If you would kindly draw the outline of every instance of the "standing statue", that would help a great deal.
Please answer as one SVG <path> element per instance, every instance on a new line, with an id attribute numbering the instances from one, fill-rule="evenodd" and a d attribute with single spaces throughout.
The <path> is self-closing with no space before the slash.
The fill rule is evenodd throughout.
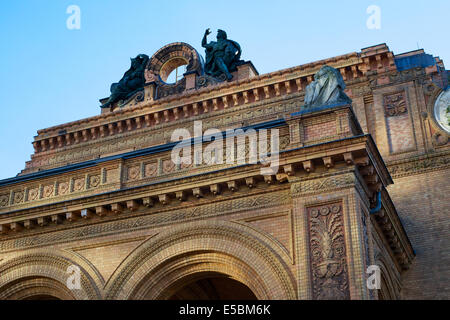
<path id="1" fill-rule="evenodd" d="M 136 58 L 131 58 L 131 66 L 129 70 L 125 72 L 125 73 L 121 80 L 117 83 L 113 83 L 110 88 L 111 94 L 107 102 L 100 107 L 102 108 L 107 108 L 117 101 L 126 99 L 130 97 L 143 88 L 146 81 L 145 78 L 145 68 L 149 59 L 148 55 L 143 54 L 139 54 Z"/>
<path id="2" fill-rule="evenodd" d="M 346 86 L 342 77 L 339 71 L 329 66 L 325 65 L 314 75 L 314 81 L 307 86 L 305 91 L 305 108 L 315 107 L 340 103 L 351 103 L 351 99 L 345 94 L 344 90 Z"/>
<path id="3" fill-rule="evenodd" d="M 211 32 L 209 27 L 205 32 L 202 42 L 202 47 L 204 47 L 206 52 L 206 57 L 205 70 L 206 74 L 214 77 L 218 77 L 223 74 L 225 75 L 228 81 L 232 79 L 231 72 L 237 71 L 237 66 L 240 61 L 241 52 L 241 47 L 237 42 L 227 39 L 227 35 L 225 31 L 219 29 L 217 33 L 217 42 L 212 41 L 207 44 L 207 37 Z"/>

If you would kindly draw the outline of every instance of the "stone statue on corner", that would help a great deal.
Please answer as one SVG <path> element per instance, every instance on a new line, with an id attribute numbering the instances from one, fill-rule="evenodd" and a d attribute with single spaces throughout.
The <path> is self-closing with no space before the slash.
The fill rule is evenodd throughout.
<path id="1" fill-rule="evenodd" d="M 305 91 L 305 104 L 304 108 L 309 108 L 342 103 L 351 103 L 351 99 L 343 92 L 346 86 L 342 77 L 339 71 L 325 64 L 314 76 L 314 81 L 307 86 Z"/>
<path id="2" fill-rule="evenodd" d="M 102 108 L 107 108 L 116 102 L 120 100 L 124 100 L 130 97 L 139 91 L 143 88 L 146 81 L 145 78 L 145 68 L 149 60 L 148 56 L 144 54 L 140 54 L 135 58 L 131 58 L 131 66 L 129 70 L 125 72 L 125 73 L 121 80 L 117 83 L 113 83 L 110 88 L 111 94 L 107 102 L 100 107 Z"/>
<path id="3" fill-rule="evenodd" d="M 240 61 L 241 51 L 241 47 L 237 42 L 227 39 L 227 35 L 225 31 L 219 29 L 217 33 L 217 42 L 212 41 L 208 43 L 207 40 L 207 36 L 212 33 L 209 28 L 205 32 L 201 46 L 205 48 L 206 53 L 205 74 L 215 77 L 219 77 L 223 74 L 229 82 L 232 78 L 231 72 L 237 71 L 237 66 L 241 60 Z"/>

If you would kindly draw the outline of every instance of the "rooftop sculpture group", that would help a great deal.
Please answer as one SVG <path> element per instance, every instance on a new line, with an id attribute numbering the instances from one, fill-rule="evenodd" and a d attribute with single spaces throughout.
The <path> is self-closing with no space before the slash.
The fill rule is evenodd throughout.
<path id="1" fill-rule="evenodd" d="M 200 71 L 215 81 L 222 81 L 226 80 L 230 81 L 233 77 L 231 73 L 237 70 L 237 66 L 243 62 L 240 59 L 242 51 L 240 46 L 237 42 L 227 39 L 227 35 L 225 31 L 219 29 L 217 33 L 217 41 L 207 42 L 207 36 L 212 33 L 209 28 L 205 32 L 202 41 L 202 45 L 205 49 L 206 57 L 205 65 L 200 67 Z M 344 103 L 351 103 L 351 99 L 344 93 L 345 85 L 344 81 L 339 71 L 329 66 L 325 65 L 314 75 L 314 81 L 306 87 L 305 102 L 304 109 L 316 107 Z M 131 60 L 131 66 L 120 81 L 111 85 L 111 94 L 108 100 L 101 107 L 106 108 L 119 101 L 129 98 L 138 92 L 143 89 L 146 81 L 145 76 L 145 70 L 150 59 L 146 54 L 140 54 L 135 58 Z"/>
<path id="2" fill-rule="evenodd" d="M 237 70 L 237 66 L 243 62 L 240 58 L 242 51 L 240 46 L 237 42 L 227 39 L 227 35 L 225 31 L 219 29 L 217 33 L 217 41 L 207 42 L 207 36 L 211 33 L 210 29 L 206 29 L 201 46 L 205 48 L 206 60 L 206 64 L 201 63 L 199 75 L 210 78 L 211 83 L 216 83 L 226 80 L 230 81 L 233 77 L 231 73 Z M 144 54 L 140 54 L 135 58 L 131 58 L 131 66 L 118 83 L 113 83 L 110 88 L 111 94 L 109 98 L 100 108 L 109 108 L 119 101 L 128 99 L 143 89 L 146 82 L 145 71 L 148 66 L 150 60 L 148 56 Z M 192 61 L 189 61 L 189 66 L 191 65 Z"/>

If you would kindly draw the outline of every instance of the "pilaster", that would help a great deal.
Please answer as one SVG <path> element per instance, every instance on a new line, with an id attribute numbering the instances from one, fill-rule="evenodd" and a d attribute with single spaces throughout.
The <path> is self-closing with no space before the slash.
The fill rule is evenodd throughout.
<path id="1" fill-rule="evenodd" d="M 293 214 L 295 229 L 296 256 L 298 257 L 298 277 L 299 299 L 329 300 L 364 299 L 371 299 L 366 284 L 365 270 L 368 253 L 364 241 L 363 218 L 364 214 L 361 207 L 361 198 L 365 193 L 361 191 L 360 183 L 354 171 L 347 172 L 325 177 L 320 177 L 293 182 L 291 186 L 291 195 L 293 199 Z M 363 199 L 368 203 L 369 199 Z"/>

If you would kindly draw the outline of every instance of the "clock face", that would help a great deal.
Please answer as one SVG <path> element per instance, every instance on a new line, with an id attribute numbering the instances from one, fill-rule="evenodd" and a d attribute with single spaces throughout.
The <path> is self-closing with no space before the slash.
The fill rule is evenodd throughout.
<path id="1" fill-rule="evenodd" d="M 440 94 L 435 104 L 434 109 L 434 116 L 436 120 L 436 121 L 441 128 L 449 134 L 450 134 L 450 87 Z"/>

